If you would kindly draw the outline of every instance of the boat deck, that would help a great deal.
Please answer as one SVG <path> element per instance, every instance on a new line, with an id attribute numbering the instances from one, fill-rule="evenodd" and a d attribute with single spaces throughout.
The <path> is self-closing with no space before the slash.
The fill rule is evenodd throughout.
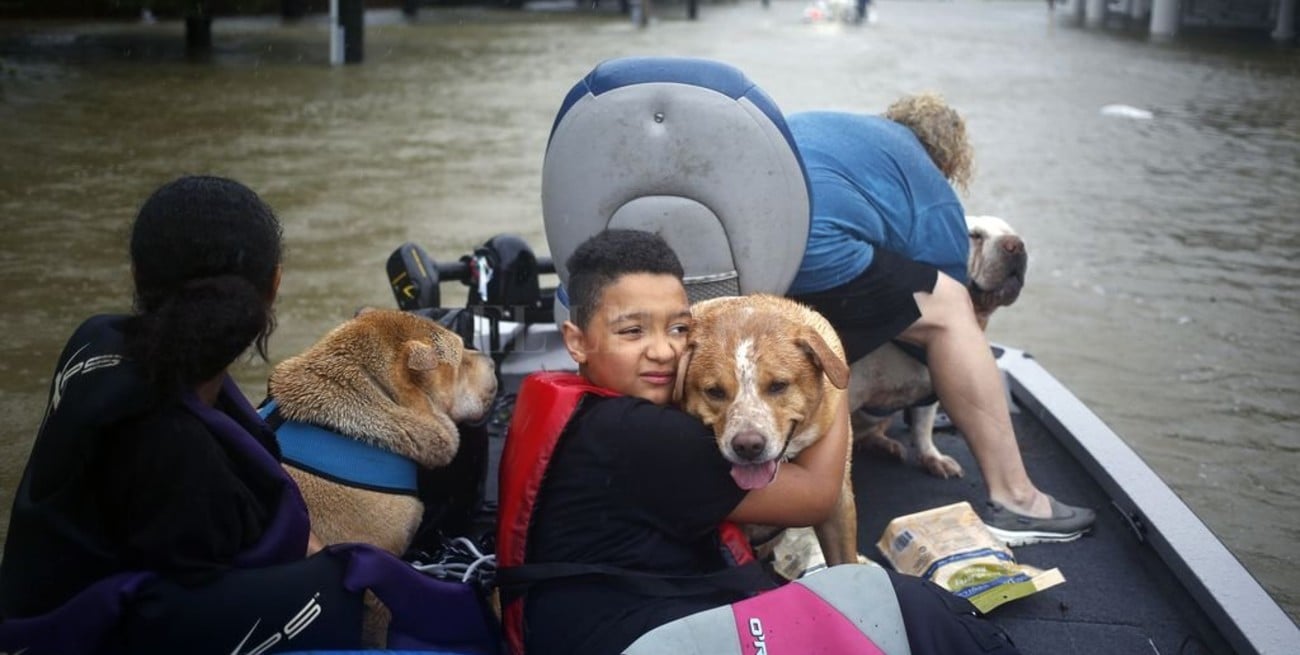
<path id="1" fill-rule="evenodd" d="M 1067 582 L 996 608 L 988 617 L 1002 625 L 1024 653 L 1186 654 L 1232 652 L 1163 561 L 1153 550 L 1140 543 L 1120 512 L 1113 510 L 1106 494 L 1036 418 L 1019 412 L 1012 417 L 1026 465 L 1036 484 L 1069 503 L 1093 507 L 1099 516 L 1092 534 L 1070 543 L 1040 544 L 1013 549 L 1019 562 L 1041 568 L 1060 568 Z M 960 462 L 965 473 L 961 479 L 943 480 L 931 476 L 918 466 L 858 448 L 852 471 L 858 507 L 860 551 L 874 560 L 885 563 L 875 545 L 892 517 L 967 500 L 979 511 L 986 496 L 980 472 L 963 438 L 953 431 L 935 432 L 936 446 Z M 905 429 L 900 422 L 892 428 L 905 438 Z"/>
<path id="2" fill-rule="evenodd" d="M 1093 533 L 1073 542 L 1026 546 L 1013 550 L 1019 562 L 1044 569 L 1059 568 L 1067 582 L 1001 606 L 990 613 L 1025 654 L 1052 653 L 1176 654 L 1227 653 L 1236 652 L 1164 558 L 1132 528 L 1097 479 L 1051 430 L 1032 406 L 1023 412 L 1018 402 L 1012 400 L 1012 420 L 1029 474 L 1043 489 L 1072 504 L 1090 506 L 1099 513 Z M 918 466 L 861 448 L 857 449 L 852 472 L 858 508 L 860 552 L 884 565 L 884 561 L 875 545 L 891 518 L 966 500 L 979 511 L 986 497 L 980 472 L 963 438 L 949 428 L 935 432 L 936 446 L 960 462 L 966 474 L 960 479 L 944 480 L 931 476 Z M 502 405 L 485 427 L 483 455 L 487 460 L 487 477 L 483 489 L 488 509 L 495 509 L 497 480 L 496 473 L 514 394 L 525 372 L 572 367 L 566 356 L 544 345 L 549 334 L 528 335 L 525 345 L 502 370 Z M 891 434 L 906 435 L 901 419 L 891 428 Z M 1141 480 L 1124 480 L 1126 484 L 1141 484 Z"/>

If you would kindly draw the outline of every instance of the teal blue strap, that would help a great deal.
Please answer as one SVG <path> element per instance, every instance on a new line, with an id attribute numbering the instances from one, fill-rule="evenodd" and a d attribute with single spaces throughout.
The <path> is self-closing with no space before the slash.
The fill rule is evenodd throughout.
<path id="1" fill-rule="evenodd" d="M 343 485 L 387 493 L 418 496 L 417 464 L 408 458 L 312 424 L 281 419 L 276 401 L 272 400 L 258 409 L 260 415 L 273 426 L 281 449 L 283 462 L 292 466 Z"/>

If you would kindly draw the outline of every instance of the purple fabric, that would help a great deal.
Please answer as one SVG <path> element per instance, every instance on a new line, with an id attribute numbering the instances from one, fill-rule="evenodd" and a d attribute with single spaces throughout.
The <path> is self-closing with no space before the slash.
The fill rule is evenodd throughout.
<path id="1" fill-rule="evenodd" d="M 0 623 L 0 651 L 28 655 L 64 655 L 72 653 L 92 653 L 99 650 L 103 637 L 120 620 L 125 602 L 144 584 L 154 578 L 156 574 L 145 572 L 127 572 L 114 575 L 99 581 L 54 611 L 40 616 L 21 619 L 8 619 Z"/>
<path id="2" fill-rule="evenodd" d="M 331 555 L 349 559 L 344 581 L 345 589 L 359 593 L 368 589 L 391 610 L 392 616 L 388 634 L 388 649 L 446 649 L 467 655 L 495 655 L 500 652 L 500 635 L 489 623 L 483 605 L 472 586 L 435 579 L 417 571 L 408 564 L 380 549 L 365 544 L 343 544 L 331 546 L 326 549 Z"/>
<path id="3" fill-rule="evenodd" d="M 276 459 L 237 422 L 226 414 L 202 402 L 192 393 L 185 393 L 183 400 L 186 408 L 199 419 L 223 442 L 242 453 L 255 463 L 264 475 L 277 481 L 281 487 L 280 502 L 272 521 L 255 544 L 237 555 L 234 564 L 243 569 L 297 560 L 305 556 L 310 527 L 307 508 L 298 488 Z M 228 375 L 223 381 L 221 393 L 245 423 L 260 424 L 265 423 Z"/>
<path id="4" fill-rule="evenodd" d="M 103 638 L 121 618 L 125 602 L 144 584 L 157 576 L 153 572 L 129 571 L 116 574 L 95 583 L 52 612 L 35 617 L 4 620 L 0 625 L 0 652 L 16 652 L 26 648 L 25 655 L 81 653 L 95 652 Z M 278 481 L 281 486 L 280 503 L 272 520 L 255 544 L 237 555 L 234 564 L 240 568 L 259 568 L 298 560 L 305 556 L 309 531 L 309 521 L 306 505 L 296 485 L 276 460 L 240 423 L 218 410 L 203 403 L 191 392 L 183 395 L 183 404 L 223 443 L 248 457 L 263 474 Z M 259 424 L 262 420 L 230 377 L 223 379 L 222 394 L 246 424 Z"/>

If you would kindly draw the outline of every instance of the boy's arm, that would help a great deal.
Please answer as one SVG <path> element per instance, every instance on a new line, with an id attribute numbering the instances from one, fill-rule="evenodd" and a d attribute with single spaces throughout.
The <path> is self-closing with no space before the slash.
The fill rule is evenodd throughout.
<path id="1" fill-rule="evenodd" d="M 849 415 L 845 395 L 841 394 L 834 424 L 827 434 L 799 454 L 794 460 L 782 464 L 775 479 L 767 486 L 750 492 L 728 516 L 732 521 L 787 527 L 816 525 L 828 519 L 843 488 L 850 437 Z"/>

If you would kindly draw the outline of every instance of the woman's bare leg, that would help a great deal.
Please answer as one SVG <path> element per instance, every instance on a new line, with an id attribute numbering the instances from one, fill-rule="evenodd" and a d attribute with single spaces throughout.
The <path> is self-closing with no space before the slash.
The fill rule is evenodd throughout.
<path id="1" fill-rule="evenodd" d="M 933 293 L 918 292 L 914 295 L 923 316 L 899 337 L 925 348 L 935 391 L 954 424 L 966 438 L 986 482 L 990 498 L 1017 513 L 1035 517 L 1049 517 L 1052 513 L 1048 498 L 1031 482 L 1024 465 L 1011 423 L 1001 374 L 992 355 L 987 338 L 977 322 L 968 292 L 963 285 L 947 275 L 940 274 Z"/>

